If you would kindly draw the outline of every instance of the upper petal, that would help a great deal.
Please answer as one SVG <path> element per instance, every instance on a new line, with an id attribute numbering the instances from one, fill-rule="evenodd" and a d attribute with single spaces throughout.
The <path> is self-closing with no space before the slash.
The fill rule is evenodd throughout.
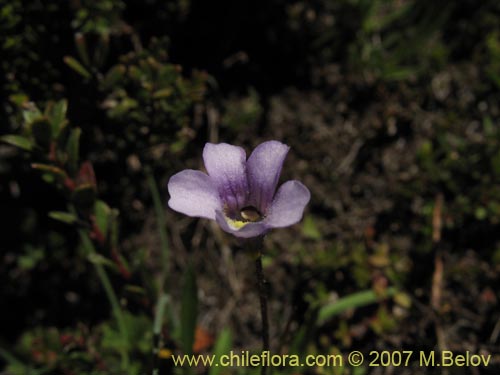
<path id="1" fill-rule="evenodd" d="M 250 191 L 250 202 L 257 207 L 259 211 L 265 214 L 273 198 L 277 186 L 283 163 L 289 149 L 287 145 L 277 141 L 269 141 L 261 144 L 255 148 L 247 162 L 247 173 Z"/>
<path id="2" fill-rule="evenodd" d="M 300 221 L 305 207 L 309 201 L 311 196 L 309 190 L 299 181 L 292 180 L 285 183 L 279 188 L 269 209 L 267 217 L 264 220 L 269 227 L 274 228 L 290 226 Z"/>
<path id="3" fill-rule="evenodd" d="M 248 193 L 248 186 L 246 174 L 246 154 L 243 148 L 223 143 L 217 144 L 207 143 L 204 148 L 203 153 L 204 163 L 208 173 L 214 182 L 223 201 L 231 210 L 238 210 L 245 204 Z"/>
<path id="4" fill-rule="evenodd" d="M 237 237 L 243 238 L 247 238 L 256 237 L 264 234 L 270 229 L 268 225 L 263 221 L 259 222 L 248 222 L 242 223 L 242 226 L 237 226 L 229 224 L 226 216 L 219 210 L 216 214 L 216 219 L 219 225 L 224 231 L 232 234 Z"/>
<path id="5" fill-rule="evenodd" d="M 215 220 L 216 216 L 216 211 L 221 209 L 222 205 L 218 192 L 211 178 L 203 172 L 194 170 L 184 170 L 171 177 L 168 183 L 168 191 L 170 195 L 170 199 L 168 202 L 169 207 L 178 212 L 195 217 L 202 217 Z"/>

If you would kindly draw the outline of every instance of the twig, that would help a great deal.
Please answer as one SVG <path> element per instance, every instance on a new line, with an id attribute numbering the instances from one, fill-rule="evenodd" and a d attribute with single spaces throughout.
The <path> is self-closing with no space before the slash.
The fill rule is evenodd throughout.
<path id="1" fill-rule="evenodd" d="M 363 145 L 363 141 L 357 139 L 351 147 L 348 153 L 345 157 L 338 165 L 337 169 L 337 173 L 341 174 L 347 172 L 359 153 L 359 151 Z"/>
<path id="2" fill-rule="evenodd" d="M 441 240 L 442 224 L 443 196 L 441 193 L 436 196 L 433 213 L 432 228 L 433 230 L 432 235 L 433 247 L 435 256 L 434 263 L 434 271 L 432 280 L 431 301 L 431 306 L 436 313 L 435 326 L 439 350 L 444 351 L 447 347 L 446 340 L 443 328 L 440 323 L 439 312 L 441 308 L 441 304 L 443 284 L 443 279 L 444 267 L 442 250 L 439 245 Z"/>

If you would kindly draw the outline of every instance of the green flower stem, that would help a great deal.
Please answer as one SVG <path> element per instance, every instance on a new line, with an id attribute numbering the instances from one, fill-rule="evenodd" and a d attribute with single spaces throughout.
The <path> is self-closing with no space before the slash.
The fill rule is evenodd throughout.
<path id="1" fill-rule="evenodd" d="M 269 337 L 269 327 L 268 316 L 267 297 L 266 282 L 263 273 L 262 260 L 262 256 L 261 252 L 259 252 L 256 259 L 256 271 L 260 303 L 262 326 L 261 337 L 262 335 L 262 351 L 264 352 L 270 350 Z M 263 365 L 261 369 L 261 375 L 266 375 L 267 371 L 267 367 Z"/>
<path id="2" fill-rule="evenodd" d="M 128 334 L 123 313 L 117 297 L 104 267 L 100 264 L 94 263 L 95 268 L 100 282 L 104 289 L 106 295 L 111 306 L 114 317 L 116 320 L 124 345 L 120 350 L 121 354 L 121 366 L 124 371 L 127 371 L 129 366 L 129 358 L 127 349 L 128 341 Z M 97 253 L 93 244 L 88 234 L 84 229 L 79 229 L 78 232 L 83 246 L 87 254 L 95 254 Z M 70 208 L 70 212 L 75 213 L 76 212 L 75 208 L 71 206 Z"/>
<path id="3" fill-rule="evenodd" d="M 262 254 L 263 238 L 261 237 L 246 239 L 245 244 L 250 253 L 255 256 L 256 275 L 257 281 L 257 286 L 260 302 L 260 307 L 262 326 L 261 332 L 262 346 L 262 352 L 266 351 L 270 351 L 269 331 L 268 310 L 267 304 L 268 298 L 265 278 L 264 278 L 262 262 Z M 268 370 L 266 366 L 262 365 L 261 370 L 261 375 L 266 375 Z"/>

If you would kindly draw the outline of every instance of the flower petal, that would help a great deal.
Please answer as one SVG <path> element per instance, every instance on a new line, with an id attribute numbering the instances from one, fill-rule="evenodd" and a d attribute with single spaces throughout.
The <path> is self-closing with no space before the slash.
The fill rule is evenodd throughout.
<path id="1" fill-rule="evenodd" d="M 267 216 L 264 220 L 269 227 L 274 228 L 284 227 L 292 225 L 300 221 L 305 207 L 309 201 L 311 196 L 309 190 L 299 181 L 292 180 L 285 183 L 279 188 L 271 205 Z"/>
<path id="2" fill-rule="evenodd" d="M 169 207 L 178 212 L 195 217 L 202 217 L 215 220 L 216 216 L 216 211 L 221 209 L 222 205 L 218 192 L 211 178 L 203 172 L 194 170 L 184 170 L 171 177 L 168 183 L 168 189 L 170 196 L 168 203 Z"/>
<path id="3" fill-rule="evenodd" d="M 231 211 L 237 211 L 245 205 L 248 193 L 248 186 L 246 174 L 246 154 L 243 148 L 223 143 L 217 144 L 207 143 L 204 148 L 203 156 L 205 167 L 217 188 L 220 196 L 224 204 L 226 204 Z"/>
<path id="4" fill-rule="evenodd" d="M 217 211 L 216 215 L 216 219 L 219 225 L 224 231 L 232 234 L 237 237 L 243 238 L 247 238 L 256 237 L 264 234 L 270 229 L 265 222 L 235 222 L 235 224 L 241 223 L 241 226 L 237 225 L 230 225 L 227 219 L 221 211 Z"/>
<path id="5" fill-rule="evenodd" d="M 287 145 L 277 141 L 269 141 L 261 144 L 254 149 L 247 162 L 247 173 L 250 191 L 250 202 L 264 214 L 265 214 L 273 198 L 277 186 L 283 163 L 289 149 Z"/>

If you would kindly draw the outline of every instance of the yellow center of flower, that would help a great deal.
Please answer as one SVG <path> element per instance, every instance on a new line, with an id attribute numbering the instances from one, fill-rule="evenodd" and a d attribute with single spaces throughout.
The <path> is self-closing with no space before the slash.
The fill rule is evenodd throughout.
<path id="1" fill-rule="evenodd" d="M 234 220 L 228 217 L 225 218 L 228 224 L 235 229 L 240 229 L 249 223 L 246 221 Z"/>

